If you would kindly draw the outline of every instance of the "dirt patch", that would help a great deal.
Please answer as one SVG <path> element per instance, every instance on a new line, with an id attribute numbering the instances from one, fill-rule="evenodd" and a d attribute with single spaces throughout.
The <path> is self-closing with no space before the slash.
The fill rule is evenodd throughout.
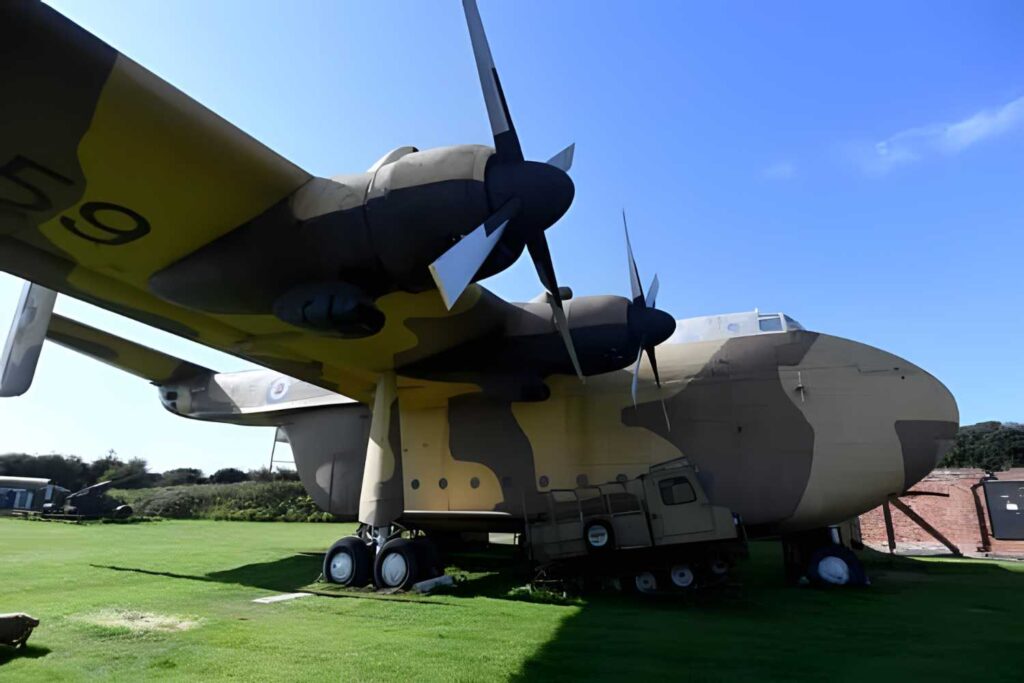
<path id="1" fill-rule="evenodd" d="M 110 609 L 77 617 L 77 620 L 98 626 L 109 628 L 125 628 L 131 631 L 140 633 L 151 632 L 179 632 L 189 630 L 199 625 L 199 620 L 184 617 L 121 609 Z"/>

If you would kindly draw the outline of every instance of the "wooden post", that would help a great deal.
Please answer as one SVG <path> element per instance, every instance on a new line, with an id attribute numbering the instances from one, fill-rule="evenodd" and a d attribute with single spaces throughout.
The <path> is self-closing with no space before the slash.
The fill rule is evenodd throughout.
<path id="1" fill-rule="evenodd" d="M 986 518 L 985 512 L 982 506 L 980 498 L 977 490 L 983 486 L 983 482 L 980 481 L 971 487 L 972 496 L 974 500 L 982 544 L 980 549 L 984 552 L 989 552 L 991 549 L 991 543 Z"/>
<path id="2" fill-rule="evenodd" d="M 893 525 L 890 507 L 888 501 L 883 503 L 883 514 L 887 538 L 887 542 L 890 555 L 894 554 L 896 545 Z"/>
<path id="3" fill-rule="evenodd" d="M 890 498 L 891 504 L 909 517 L 913 521 L 948 548 L 955 556 L 962 557 L 962 553 L 957 546 L 956 546 L 924 519 L 898 498 L 894 496 Z"/>

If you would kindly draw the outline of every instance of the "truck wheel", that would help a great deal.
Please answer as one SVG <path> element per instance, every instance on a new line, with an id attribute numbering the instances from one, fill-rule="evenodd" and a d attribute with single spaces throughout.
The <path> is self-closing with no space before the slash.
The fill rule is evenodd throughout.
<path id="1" fill-rule="evenodd" d="M 363 587 L 369 582 L 372 560 L 370 550 L 362 540 L 354 536 L 350 536 L 341 539 L 334 543 L 325 555 L 323 566 L 323 572 L 325 579 L 329 582 L 348 587 Z"/>
<path id="2" fill-rule="evenodd" d="M 807 577 L 814 586 L 866 585 L 866 577 L 862 563 L 851 550 L 841 545 L 827 545 L 818 549 L 812 554 L 808 564 Z"/>
<path id="3" fill-rule="evenodd" d="M 669 578 L 673 587 L 679 590 L 689 590 L 697 586 L 696 575 L 692 567 L 688 564 L 678 564 L 671 567 L 669 573 Z"/>
<path id="4" fill-rule="evenodd" d="M 615 547 L 613 531 L 608 523 L 604 521 L 593 521 L 584 526 L 583 538 L 588 551 L 595 553 L 611 551 Z"/>
<path id="5" fill-rule="evenodd" d="M 418 562 L 416 545 L 411 539 L 395 538 L 385 543 L 377 554 L 376 560 L 374 564 L 374 582 L 378 589 L 392 588 L 406 590 L 419 580 Z"/>
<path id="6" fill-rule="evenodd" d="M 648 595 L 656 592 L 658 588 L 656 576 L 654 572 L 648 571 L 641 571 L 632 577 L 631 586 L 637 593 Z"/>

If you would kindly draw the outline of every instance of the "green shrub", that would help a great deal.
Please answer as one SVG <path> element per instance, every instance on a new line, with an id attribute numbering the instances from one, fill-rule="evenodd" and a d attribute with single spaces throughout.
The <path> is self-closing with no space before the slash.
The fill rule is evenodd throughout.
<path id="1" fill-rule="evenodd" d="M 204 519 L 250 521 L 332 521 L 333 516 L 319 509 L 300 483 L 284 481 L 264 482 L 247 481 L 241 483 L 188 485 L 129 491 L 125 490 L 113 492 L 113 496 L 132 506 L 136 514 L 175 519 Z"/>

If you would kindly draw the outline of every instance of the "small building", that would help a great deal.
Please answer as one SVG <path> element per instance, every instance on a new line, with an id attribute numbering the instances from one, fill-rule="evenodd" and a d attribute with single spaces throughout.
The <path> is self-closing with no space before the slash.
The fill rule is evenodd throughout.
<path id="1" fill-rule="evenodd" d="M 53 498 L 55 491 L 61 488 L 52 484 L 51 480 L 42 478 L 0 476 L 0 510 L 41 510 L 44 503 L 48 502 Z"/>

